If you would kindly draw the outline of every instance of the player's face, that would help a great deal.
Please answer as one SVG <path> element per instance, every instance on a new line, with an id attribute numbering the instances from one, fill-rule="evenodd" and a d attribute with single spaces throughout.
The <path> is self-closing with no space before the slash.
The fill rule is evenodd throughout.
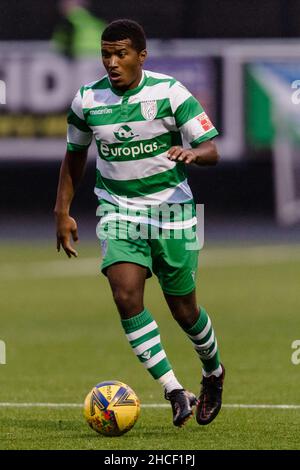
<path id="1" fill-rule="evenodd" d="M 130 39 L 125 39 L 112 42 L 102 41 L 101 51 L 103 63 L 113 87 L 122 90 L 128 90 L 137 87 L 141 79 L 142 73 L 142 66 L 147 54 L 146 50 L 138 52 L 132 47 L 132 43 Z"/>

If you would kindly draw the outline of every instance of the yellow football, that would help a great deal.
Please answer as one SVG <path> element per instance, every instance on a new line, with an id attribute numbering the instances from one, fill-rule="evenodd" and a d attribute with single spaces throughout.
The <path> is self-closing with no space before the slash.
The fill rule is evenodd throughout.
<path id="1" fill-rule="evenodd" d="M 119 436 L 129 431 L 135 425 L 140 413 L 140 402 L 134 391 L 127 385 L 119 381 L 106 381 L 98 384 L 89 392 L 85 399 L 84 406 L 84 415 L 86 420 L 92 429 L 106 436 Z"/>

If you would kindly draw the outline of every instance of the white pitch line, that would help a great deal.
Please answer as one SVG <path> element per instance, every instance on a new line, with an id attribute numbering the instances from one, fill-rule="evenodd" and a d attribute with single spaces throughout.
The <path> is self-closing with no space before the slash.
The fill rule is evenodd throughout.
<path id="1" fill-rule="evenodd" d="M 268 245 L 264 246 L 256 246 L 211 248 L 200 251 L 199 262 L 199 267 L 223 267 L 246 266 L 259 266 L 271 264 L 279 264 L 285 262 L 292 262 L 296 263 L 300 261 L 300 245 Z M 0 264 L 0 281 L 9 281 L 29 279 L 43 279 L 94 276 L 100 273 L 100 266 L 101 258 L 92 258 L 64 259 L 32 262 L 26 263 L 6 263 Z"/>
<path id="2" fill-rule="evenodd" d="M 281 404 L 277 405 L 265 404 L 224 404 L 223 407 L 225 408 L 229 408 L 234 409 L 232 408 L 243 409 L 300 409 L 300 405 L 295 405 Z"/>
<path id="3" fill-rule="evenodd" d="M 69 403 L 22 403 L 0 402 L 0 407 L 4 408 L 9 407 L 9 408 L 13 407 L 18 408 L 78 408 L 83 407 L 83 404 Z"/>
<path id="4" fill-rule="evenodd" d="M 0 280 L 7 281 L 7 280 L 30 279 L 44 279 L 72 277 L 81 277 L 90 276 L 94 277 L 100 273 L 100 258 L 83 258 L 76 260 L 63 260 L 43 261 L 27 263 L 18 263 L 0 264 Z"/>
<path id="5" fill-rule="evenodd" d="M 22 403 L 0 402 L 0 407 L 5 408 L 69 408 L 82 408 L 84 404 L 72 403 Z M 300 405 L 290 404 L 232 404 L 223 404 L 223 408 L 234 409 L 288 409 L 300 409 Z M 168 408 L 171 406 L 168 404 L 154 403 L 148 404 L 141 404 L 142 408 Z"/>

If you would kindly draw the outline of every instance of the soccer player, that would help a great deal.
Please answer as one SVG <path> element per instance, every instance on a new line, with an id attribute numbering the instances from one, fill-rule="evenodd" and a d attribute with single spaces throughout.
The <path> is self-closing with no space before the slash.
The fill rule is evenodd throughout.
<path id="1" fill-rule="evenodd" d="M 94 137 L 98 148 L 96 190 L 101 210 L 105 207 L 99 226 L 117 229 L 114 236 L 102 237 L 101 244 L 103 258 L 101 270 L 107 276 L 126 336 L 135 354 L 152 376 L 161 384 L 172 407 L 174 426 L 182 426 L 193 413 L 192 407 L 196 404 L 196 420 L 201 425 L 206 425 L 214 419 L 221 408 L 224 368 L 220 361 L 218 346 L 210 318 L 204 308 L 196 306 L 195 279 L 199 251 L 197 242 L 195 208 L 192 194 L 186 179 L 186 165 L 216 165 L 218 154 L 213 138 L 218 134 L 199 103 L 183 85 L 172 77 L 142 69 L 147 55 L 145 34 L 141 26 L 132 20 L 115 20 L 103 31 L 101 44 L 102 58 L 107 74 L 99 80 L 81 87 L 73 100 L 68 117 L 67 151 L 61 167 L 55 211 L 57 230 L 57 249 L 63 248 L 68 257 L 78 256 L 70 240 L 78 241 L 76 221 L 69 215 L 71 203 L 77 186 L 83 175 L 89 145 Z M 200 395 L 198 399 L 184 388 L 175 375 L 162 346 L 157 323 L 143 303 L 145 282 L 153 272 L 157 275 L 166 301 L 173 316 L 192 342 L 203 365 Z M 167 221 L 152 210 L 171 205 L 184 210 L 172 213 Z M 135 236 L 131 230 L 147 226 L 147 230 L 155 228 L 159 230 L 158 236 Z M 169 230 L 169 237 L 164 236 L 165 229 Z M 183 138 L 189 145 L 183 147 Z"/>

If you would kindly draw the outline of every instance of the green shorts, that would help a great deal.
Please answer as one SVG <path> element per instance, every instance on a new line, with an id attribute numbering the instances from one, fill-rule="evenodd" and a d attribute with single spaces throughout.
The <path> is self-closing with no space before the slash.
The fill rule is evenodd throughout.
<path id="1" fill-rule="evenodd" d="M 137 264 L 146 267 L 148 271 L 147 277 L 151 277 L 153 272 L 157 277 L 164 293 L 172 295 L 184 295 L 193 291 L 195 287 L 195 283 L 198 265 L 199 243 L 195 225 L 190 228 L 171 230 L 164 230 L 160 229 L 159 233 L 156 237 L 138 238 L 123 237 L 101 239 L 101 247 L 103 259 L 101 267 L 101 271 L 106 275 L 106 271 L 109 266 L 119 262 L 128 262 Z M 120 220 L 117 225 L 123 224 L 125 228 L 128 223 Z M 144 226 L 144 232 L 151 230 L 151 226 Z"/>

